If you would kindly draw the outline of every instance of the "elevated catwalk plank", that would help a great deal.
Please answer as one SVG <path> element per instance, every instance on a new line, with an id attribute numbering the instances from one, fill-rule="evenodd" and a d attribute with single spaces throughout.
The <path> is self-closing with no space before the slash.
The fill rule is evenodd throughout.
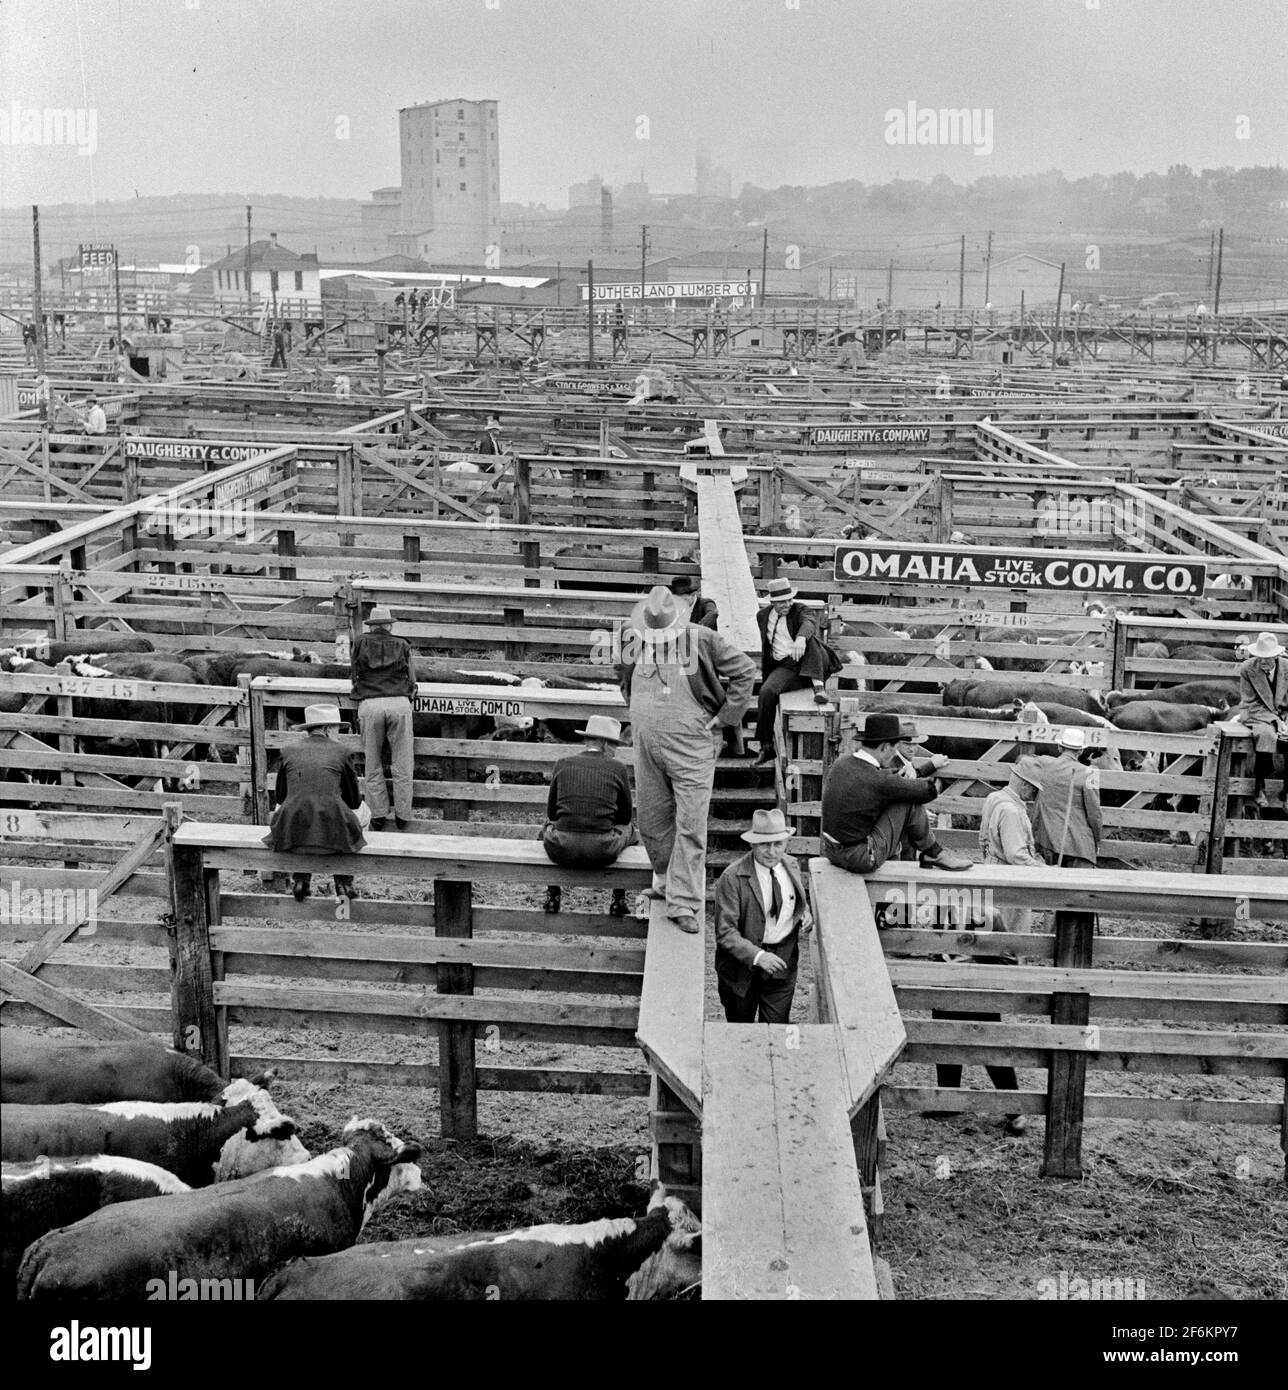
<path id="1" fill-rule="evenodd" d="M 696 1115 L 701 1110 L 705 951 L 705 933 L 686 934 L 666 917 L 665 902 L 653 902 L 651 907 L 636 1039 L 653 1069 Z"/>
<path id="2" fill-rule="evenodd" d="M 738 650 L 759 654 L 761 644 L 756 619 L 758 604 L 747 555 L 736 498 L 729 475 L 699 473 L 697 478 L 698 522 L 703 593 L 718 605 L 720 630 Z"/>
<path id="3" fill-rule="evenodd" d="M 852 1138 L 846 1116 L 848 1092 L 836 1030 L 828 1026 L 710 1025 L 705 1028 L 703 1064 L 703 1300 L 877 1299 L 878 1295 Z"/>

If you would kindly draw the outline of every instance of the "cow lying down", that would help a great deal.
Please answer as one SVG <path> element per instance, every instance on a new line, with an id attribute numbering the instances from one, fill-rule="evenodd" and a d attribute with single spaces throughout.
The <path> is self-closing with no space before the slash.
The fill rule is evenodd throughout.
<path id="1" fill-rule="evenodd" d="M 96 1104 L 127 1100 L 165 1102 L 217 1100 L 227 1084 L 218 1074 L 197 1059 L 149 1041 L 135 1042 L 52 1038 L 7 1029 L 0 1055 L 0 1102 L 43 1106 L 69 1103 Z M 254 1079 L 255 1086 L 267 1086 L 271 1073 Z"/>
<path id="2" fill-rule="evenodd" d="M 3 1297 L 11 1297 L 18 1266 L 28 1245 L 47 1232 L 69 1225 L 107 1205 L 191 1191 L 189 1185 L 158 1166 L 118 1156 L 95 1155 L 51 1160 L 43 1157 L 30 1163 L 3 1164 L 0 1200 L 0 1225 L 3 1231 L 0 1277 Z"/>
<path id="3" fill-rule="evenodd" d="M 388 1300 L 409 1301 L 500 1300 L 616 1300 L 672 1297 L 700 1281 L 701 1226 L 685 1204 L 658 1186 L 643 1218 L 614 1218 L 573 1225 L 547 1224 L 495 1236 L 481 1233 L 366 1244 L 332 1255 L 298 1260 L 278 1271 L 257 1294 L 263 1300 Z"/>
<path id="4" fill-rule="evenodd" d="M 46 1156 L 107 1154 L 128 1157 L 163 1167 L 193 1187 L 248 1176 L 266 1169 L 307 1162 L 309 1154 L 296 1136 L 295 1122 L 279 1112 L 266 1091 L 241 1079 L 226 1087 L 219 1101 L 164 1103 L 128 1101 L 101 1105 L 0 1105 L 0 1146 L 5 1162 L 23 1162 Z"/>
<path id="5" fill-rule="evenodd" d="M 308 1162 L 199 1190 L 105 1207 L 73 1225 L 47 1233 L 31 1245 L 21 1263 L 16 1286 L 19 1299 L 145 1299 L 150 1279 L 241 1279 L 258 1283 L 290 1259 L 333 1252 L 351 1245 L 373 1213 L 394 1194 L 420 1187 L 419 1146 L 402 1142 L 377 1120 L 354 1118 L 343 1128 L 342 1145 Z"/>

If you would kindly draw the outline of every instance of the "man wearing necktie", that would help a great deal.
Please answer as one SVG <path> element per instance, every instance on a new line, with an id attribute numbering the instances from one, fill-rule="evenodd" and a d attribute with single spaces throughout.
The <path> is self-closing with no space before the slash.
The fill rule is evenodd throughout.
<path id="1" fill-rule="evenodd" d="M 768 603 L 756 614 L 762 645 L 762 679 L 759 693 L 755 736 L 760 747 L 755 767 L 766 766 L 774 761 L 774 724 L 781 696 L 784 692 L 813 686 L 815 703 L 822 705 L 828 703 L 823 683 L 842 666 L 841 659 L 819 638 L 816 619 L 805 605 L 795 602 L 797 591 L 787 579 L 776 579 L 769 582 L 765 594 Z"/>
<path id="2" fill-rule="evenodd" d="M 800 935 L 812 929 L 812 919 L 797 864 L 785 851 L 791 832 L 780 809 L 755 811 L 751 829 L 740 836 L 752 849 L 730 864 L 717 882 L 715 897 L 716 970 L 719 995 L 729 1023 L 788 1023 L 795 988 Z"/>

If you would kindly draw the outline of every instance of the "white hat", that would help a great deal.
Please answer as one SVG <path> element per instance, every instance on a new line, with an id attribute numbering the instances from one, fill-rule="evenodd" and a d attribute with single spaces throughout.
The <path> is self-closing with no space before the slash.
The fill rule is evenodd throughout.
<path id="1" fill-rule="evenodd" d="M 306 707 L 304 720 L 296 727 L 302 730 L 325 727 L 340 727 L 342 722 L 339 707 L 334 705 L 312 705 Z"/>
<path id="2" fill-rule="evenodd" d="M 1249 657 L 1265 659 L 1284 655 L 1287 651 L 1272 633 L 1264 632 L 1248 648 Z"/>
<path id="3" fill-rule="evenodd" d="M 1081 727 L 1063 727 L 1058 738 L 1058 745 L 1062 748 L 1081 751 L 1087 746 L 1085 733 Z"/>
<path id="4" fill-rule="evenodd" d="M 617 743 L 621 743 L 621 725 L 619 721 L 611 717 L 600 715 L 594 715 L 588 718 L 587 725 L 583 729 L 576 731 L 579 737 L 585 739 L 600 739 Z"/>

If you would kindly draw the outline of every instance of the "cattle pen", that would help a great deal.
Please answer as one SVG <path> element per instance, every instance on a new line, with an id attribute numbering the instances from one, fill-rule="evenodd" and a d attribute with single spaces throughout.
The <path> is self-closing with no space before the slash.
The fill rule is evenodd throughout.
<path id="1" fill-rule="evenodd" d="M 1266 631 L 1288 638 L 1288 552 L 1281 523 L 1284 452 L 1262 406 L 1224 393 L 1182 402 L 1165 372 L 1123 400 L 1109 371 L 1079 396 L 1051 398 L 1018 374 L 1010 391 L 963 363 L 968 399 L 939 399 L 934 372 L 912 364 L 853 380 L 823 369 L 802 389 L 705 360 L 685 369 L 680 400 L 637 407 L 606 393 L 475 379 L 342 402 L 320 392 L 193 382 L 120 391 L 117 433 L 98 441 L 0 421 L 0 645 L 35 663 L 0 675 L 0 856 L 23 891 L 74 896 L 3 922 L 0 1023 L 163 1038 L 229 1076 L 280 1066 L 302 1082 L 436 1093 L 439 1133 L 466 1141 L 479 1133 L 479 1095 L 609 1097 L 647 1112 L 651 1173 L 702 1213 L 704 1299 L 874 1298 L 891 1292 L 882 1257 L 900 1126 L 942 1110 L 1042 1117 L 1042 1176 L 1078 1178 L 1087 1126 L 1112 1120 L 1274 1130 L 1288 1153 L 1287 819 L 1254 806 L 1250 736 L 1228 709 L 1186 733 L 1091 727 L 1092 742 L 1119 760 L 1102 778 L 1108 839 L 1097 870 L 976 867 L 958 880 L 894 861 L 854 891 L 854 880 L 817 856 L 821 787 L 853 713 L 931 697 L 968 674 L 1040 682 L 1074 700 L 1233 674 L 1234 661 L 1142 655 L 1145 643 L 1228 645 Z M 782 698 L 773 764 L 759 775 L 731 750 L 717 764 L 709 868 L 730 863 L 753 808 L 779 805 L 795 825 L 790 851 L 807 857 L 816 921 L 802 1022 L 742 1029 L 708 1017 L 706 938 L 676 933 L 656 903 L 644 916 L 610 916 L 608 893 L 647 887 L 650 866 L 637 847 L 602 871 L 555 869 L 535 839 L 560 741 L 507 740 L 468 722 L 492 711 L 553 729 L 622 709 L 610 639 L 650 584 L 697 579 L 736 645 L 759 656 L 755 589 L 783 577 L 815 604 L 844 665 L 822 710 L 805 692 Z M 410 833 L 372 833 L 362 853 L 325 864 L 376 886 L 356 901 L 284 898 L 277 876 L 299 867 L 263 844 L 275 764 L 304 705 L 335 700 L 349 718 L 347 656 L 373 605 L 387 605 L 420 657 L 452 675 L 420 681 L 414 793 Z M 999 714 L 989 719 L 917 713 L 919 728 L 951 749 L 939 808 L 948 844 L 973 847 L 981 795 L 1003 783 L 1017 752 L 1049 750 L 1064 724 Z M 157 662 L 265 651 L 288 659 L 291 674 L 237 675 L 228 684 L 42 669 L 52 646 L 110 636 L 142 639 Z M 958 563 L 1025 549 L 1093 567 L 1086 591 L 1039 583 L 943 585 L 896 567 L 902 554 Z M 930 1086 L 917 1068 L 966 1063 L 1022 1069 L 1025 1088 L 1007 1093 Z M 1022 936 L 980 931 L 976 906 L 1050 909 L 1051 928 Z M 473 430 L 497 411 L 514 439 L 498 471 L 472 448 Z M 1148 570 L 1205 581 L 1193 590 L 1115 588 Z M 532 886 L 551 883 L 575 895 L 557 918 L 533 905 Z M 308 1046 L 321 1033 L 365 1041 L 361 1056 Z M 144 904 L 99 915 L 74 894 Z M 1088 593 L 1124 607 L 1102 620 L 1085 612 Z M 853 553 L 883 556 L 884 569 L 844 570 Z"/>

